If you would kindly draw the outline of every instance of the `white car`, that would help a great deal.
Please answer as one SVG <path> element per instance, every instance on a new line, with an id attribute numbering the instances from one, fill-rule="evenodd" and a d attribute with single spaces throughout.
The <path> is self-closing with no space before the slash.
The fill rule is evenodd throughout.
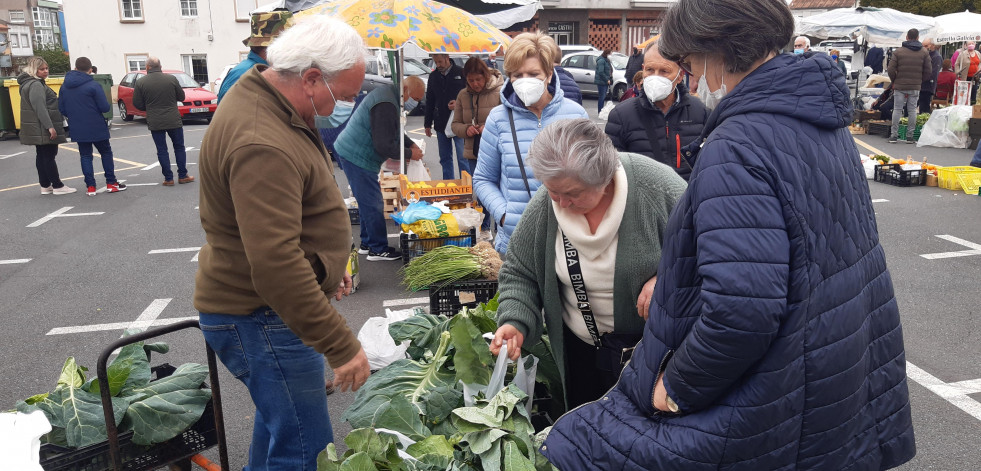
<path id="1" fill-rule="evenodd" d="M 234 64 L 229 64 L 225 66 L 219 74 L 217 79 L 215 79 L 213 87 L 213 92 L 217 94 L 220 89 L 222 83 L 230 70 L 235 67 L 238 63 L 232 63 Z"/>
<path id="2" fill-rule="evenodd" d="M 586 51 L 569 54 L 563 57 L 559 65 L 572 74 L 583 95 L 598 96 L 597 86 L 594 82 L 596 65 L 596 60 L 603 52 L 595 50 L 593 51 Z M 612 53 L 608 56 L 613 68 L 613 82 L 608 93 L 612 99 L 618 101 L 626 91 L 628 87 L 625 72 L 628 56 L 620 53 Z"/>

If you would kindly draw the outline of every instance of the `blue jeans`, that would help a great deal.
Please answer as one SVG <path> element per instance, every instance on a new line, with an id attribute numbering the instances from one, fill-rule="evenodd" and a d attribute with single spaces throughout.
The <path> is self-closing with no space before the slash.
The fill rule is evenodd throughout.
<path id="1" fill-rule="evenodd" d="M 442 179 L 451 179 L 460 178 L 460 173 L 454 173 L 453 152 L 455 146 L 456 158 L 460 172 L 469 167 L 467 160 L 464 156 L 464 143 L 463 139 L 454 135 L 448 136 L 443 131 L 436 131 L 436 135 L 439 149 L 440 163 L 443 173 Z"/>
<path id="2" fill-rule="evenodd" d="M 77 142 L 81 161 L 81 168 L 84 175 L 85 183 L 87 187 L 92 187 L 96 186 L 96 181 L 94 176 L 93 159 L 93 144 L 98 151 L 100 155 L 105 178 L 107 184 L 118 183 L 114 173 L 114 168 L 113 155 L 109 140 L 98 141 L 100 142 Z"/>
<path id="3" fill-rule="evenodd" d="M 261 308 L 248 315 L 235 315 L 200 313 L 199 317 L 202 331 L 206 341 L 230 373 L 245 384 L 256 407 L 252 440 L 250 447 L 248 464 L 242 471 L 316 471 L 316 456 L 333 440 L 327 401 L 323 355 L 306 345 L 286 326 L 275 312 L 268 308 Z"/>
<path id="4" fill-rule="evenodd" d="M 610 87 L 607 83 L 603 85 L 597 85 L 598 101 L 598 112 L 602 110 L 605 104 L 606 98 Z"/>
<path id="5" fill-rule="evenodd" d="M 353 195 L 359 205 L 361 244 L 367 246 L 370 251 L 378 253 L 384 252 L 388 248 L 387 229 L 383 208 L 384 209 L 380 186 L 378 180 L 378 173 L 365 170 L 350 162 L 345 160 L 343 156 L 338 155 L 338 160 L 342 162 L 341 166 L 346 176 Z"/>
<path id="6" fill-rule="evenodd" d="M 898 133 L 899 123 L 903 115 L 904 107 L 907 110 L 909 121 L 915 123 L 918 107 L 919 90 L 910 91 L 896 90 L 894 93 L 894 104 L 892 117 L 891 138 L 898 138 Z M 913 141 L 912 134 L 908 130 L 907 135 L 907 141 Z"/>
<path id="7" fill-rule="evenodd" d="M 156 147 L 158 160 L 160 164 L 163 175 L 167 181 L 172 181 L 173 177 L 166 140 L 167 135 L 170 137 L 174 150 L 175 158 L 178 170 L 178 178 L 183 178 L 187 177 L 186 160 L 186 151 L 184 141 L 183 128 L 177 128 L 173 129 L 156 131 L 150 131 Z"/>

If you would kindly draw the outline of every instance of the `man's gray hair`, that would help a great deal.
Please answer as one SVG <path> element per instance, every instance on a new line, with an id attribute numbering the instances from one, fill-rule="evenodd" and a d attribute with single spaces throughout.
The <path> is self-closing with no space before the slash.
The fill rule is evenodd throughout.
<path id="1" fill-rule="evenodd" d="M 543 182 L 556 178 L 573 177 L 587 186 L 594 188 L 605 186 L 611 181 L 619 164 L 619 155 L 611 140 L 601 128 L 588 119 L 580 118 L 569 120 L 560 120 L 545 127 L 533 141 L 529 150 L 527 160 L 536 178 Z"/>
<path id="2" fill-rule="evenodd" d="M 649 50 L 654 49 L 654 48 L 658 47 L 659 39 L 660 38 L 654 38 L 643 50 L 643 55 L 646 56 Z"/>
<path id="3" fill-rule="evenodd" d="M 339 20 L 318 15 L 299 22 L 282 33 L 267 48 L 267 59 L 272 69 L 280 73 L 290 73 L 298 75 L 311 68 L 318 68 L 328 81 L 338 74 L 353 67 L 357 64 L 364 62 L 368 53 L 363 40 L 354 28 Z"/>
<path id="4" fill-rule="evenodd" d="M 804 36 L 799 36 L 794 39 L 794 43 L 795 43 L 799 40 L 803 40 L 805 44 L 805 46 L 809 48 L 811 45 L 810 39 L 808 37 Z"/>
<path id="5" fill-rule="evenodd" d="M 152 56 L 147 58 L 147 60 L 145 65 L 147 70 L 161 68 L 161 62 L 159 58 L 157 57 Z"/>

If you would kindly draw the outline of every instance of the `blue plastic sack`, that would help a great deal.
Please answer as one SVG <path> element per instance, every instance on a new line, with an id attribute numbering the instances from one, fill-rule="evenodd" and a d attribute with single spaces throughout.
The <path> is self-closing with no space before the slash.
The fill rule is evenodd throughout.
<path id="1" fill-rule="evenodd" d="M 440 218 L 443 213 L 440 209 L 433 206 L 428 202 L 424 201 L 412 203 L 407 206 L 405 210 L 393 214 L 392 219 L 399 224 L 404 224 L 408 225 L 421 220 L 436 220 Z"/>

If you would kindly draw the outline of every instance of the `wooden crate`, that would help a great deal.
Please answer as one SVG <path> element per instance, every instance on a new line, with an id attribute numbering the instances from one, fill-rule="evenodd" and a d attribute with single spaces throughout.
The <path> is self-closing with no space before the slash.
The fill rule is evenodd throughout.
<path id="1" fill-rule="evenodd" d="M 431 202 L 447 200 L 451 203 L 465 203 L 473 201 L 473 185 L 471 176 L 468 172 L 464 171 L 461 179 L 441 180 L 432 180 L 424 183 L 428 186 L 424 188 L 409 188 L 410 181 L 403 175 L 400 180 L 400 195 L 403 203 L 409 203 L 417 201 L 427 201 Z"/>
<path id="2" fill-rule="evenodd" d="M 393 175 L 387 176 L 381 173 L 379 176 L 379 183 L 381 190 L 384 208 L 383 209 L 386 216 L 390 218 L 391 214 L 401 210 L 400 197 L 399 191 L 400 185 L 400 180 L 399 175 Z"/>

